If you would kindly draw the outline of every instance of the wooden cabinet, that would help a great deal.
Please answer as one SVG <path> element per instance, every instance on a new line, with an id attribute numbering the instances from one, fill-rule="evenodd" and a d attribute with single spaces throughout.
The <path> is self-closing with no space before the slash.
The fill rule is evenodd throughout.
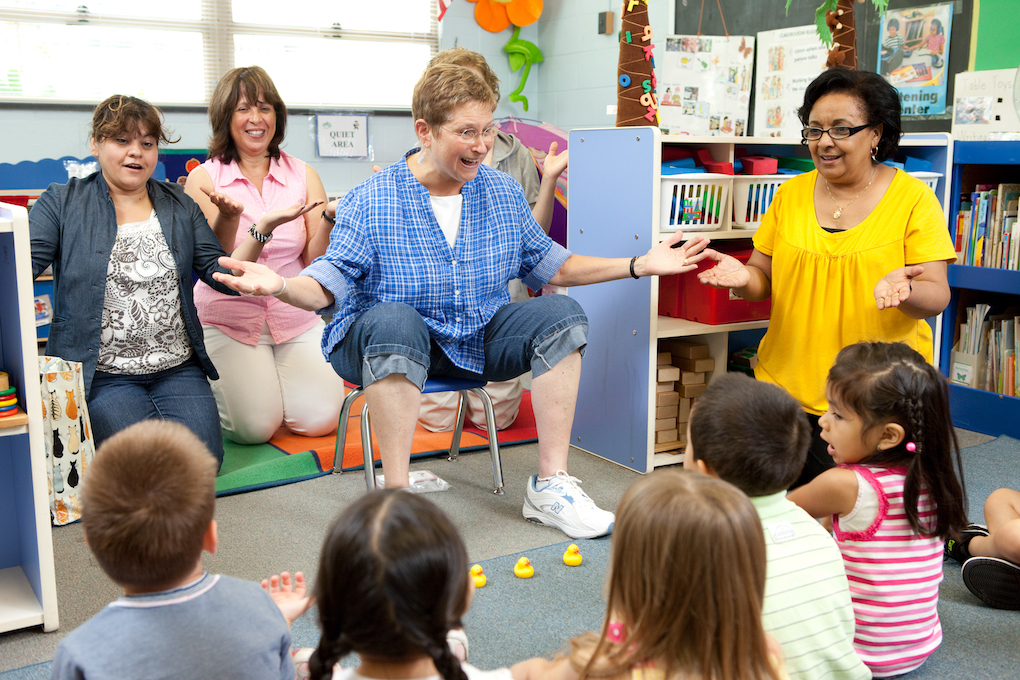
<path id="1" fill-rule="evenodd" d="M 0 368 L 9 374 L 10 384 L 16 388 L 22 415 L 0 420 L 0 633 L 41 624 L 45 631 L 57 630 L 58 622 L 54 566 L 44 453 L 32 277 L 27 213 L 24 208 L 0 203 Z"/>

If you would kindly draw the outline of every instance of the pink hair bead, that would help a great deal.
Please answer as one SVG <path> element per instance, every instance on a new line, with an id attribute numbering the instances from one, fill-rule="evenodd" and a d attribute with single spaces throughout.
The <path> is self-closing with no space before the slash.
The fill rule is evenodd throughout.
<path id="1" fill-rule="evenodd" d="M 916 452 L 916 444 L 913 442 L 908 442 L 905 447 L 907 451 L 912 453 Z"/>

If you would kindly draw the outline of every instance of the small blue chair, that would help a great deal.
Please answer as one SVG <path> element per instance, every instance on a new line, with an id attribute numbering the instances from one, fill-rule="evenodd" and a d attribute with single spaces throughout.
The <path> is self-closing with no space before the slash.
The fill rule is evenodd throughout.
<path id="1" fill-rule="evenodd" d="M 467 409 L 467 393 L 472 392 L 480 398 L 485 410 L 489 449 L 493 467 L 494 493 L 500 495 L 504 494 L 501 462 L 492 401 L 484 389 L 485 381 L 437 376 L 426 380 L 422 393 L 460 392 L 457 420 L 448 460 L 454 461 L 458 459 L 461 437 Z M 344 400 L 339 418 L 333 473 L 342 473 L 342 460 L 351 405 L 364 391 L 361 386 L 356 386 Z M 376 488 L 370 418 L 367 401 L 362 408 L 361 434 L 367 489 L 372 490 Z"/>

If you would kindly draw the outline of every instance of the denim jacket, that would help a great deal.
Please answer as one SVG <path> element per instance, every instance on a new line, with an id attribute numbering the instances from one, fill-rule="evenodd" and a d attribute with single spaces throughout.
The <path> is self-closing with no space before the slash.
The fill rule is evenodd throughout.
<path id="1" fill-rule="evenodd" d="M 46 350 L 47 354 L 82 363 L 87 397 L 97 365 L 109 259 L 118 232 L 115 208 L 101 171 L 82 179 L 72 179 L 66 184 L 51 184 L 36 202 L 30 214 L 30 234 L 34 278 L 52 263 L 54 280 L 53 313 Z M 227 294 L 238 294 L 212 278 L 212 273 L 229 271 L 218 265 L 217 258 L 225 254 L 197 203 L 184 194 L 183 187 L 149 178 L 147 190 L 177 268 L 183 319 L 193 351 L 206 375 L 215 381 L 218 375 L 205 349 L 202 330 L 193 299 L 192 270 L 213 288 Z"/>

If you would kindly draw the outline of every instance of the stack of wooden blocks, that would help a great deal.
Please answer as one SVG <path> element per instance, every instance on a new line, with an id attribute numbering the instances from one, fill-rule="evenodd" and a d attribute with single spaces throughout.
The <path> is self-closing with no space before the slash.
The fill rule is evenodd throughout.
<path id="1" fill-rule="evenodd" d="M 655 440 L 654 451 L 675 454 L 682 453 L 687 444 L 686 439 L 687 426 L 693 401 L 707 389 L 706 375 L 715 369 L 715 361 L 709 354 L 709 349 L 707 345 L 681 340 L 662 340 L 657 355 L 657 390 L 655 404 Z"/>

